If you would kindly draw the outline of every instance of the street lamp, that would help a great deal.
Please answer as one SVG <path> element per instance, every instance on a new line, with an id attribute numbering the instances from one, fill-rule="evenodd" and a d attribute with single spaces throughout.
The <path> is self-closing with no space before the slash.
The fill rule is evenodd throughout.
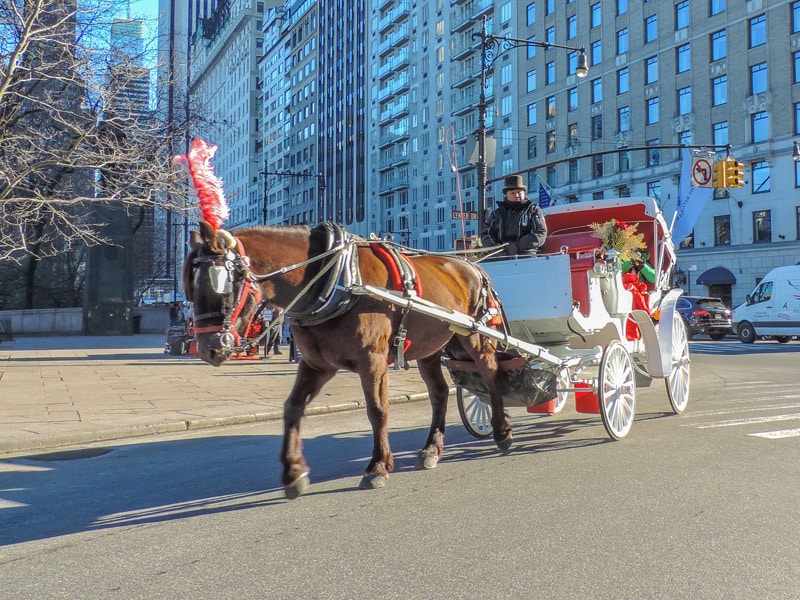
<path id="1" fill-rule="evenodd" d="M 272 176 L 276 178 L 281 178 L 285 177 L 303 179 L 318 178 L 318 191 L 323 192 L 326 188 L 325 178 L 324 175 L 304 172 L 283 171 L 271 172 L 265 170 L 258 174 L 264 177 L 263 203 L 263 224 L 266 225 L 268 221 L 268 194 L 269 182 L 268 177 Z"/>
<path id="2" fill-rule="evenodd" d="M 579 52 L 575 73 L 577 77 L 582 78 L 587 77 L 589 70 L 585 47 L 575 47 L 533 40 L 491 35 L 487 33 L 487 17 L 484 15 L 481 33 L 472 33 L 473 38 L 481 38 L 481 85 L 478 107 L 478 128 L 475 133 L 478 145 L 478 154 L 476 163 L 478 183 L 478 236 L 485 229 L 486 209 L 487 166 L 485 153 L 486 147 L 486 120 L 487 100 L 485 90 L 487 86 L 487 72 L 492 66 L 497 57 L 508 50 L 514 48 L 523 47 L 556 48 Z"/>
<path id="3" fill-rule="evenodd" d="M 800 146 L 796 140 L 793 144 L 792 159 L 796 162 L 800 161 Z"/>

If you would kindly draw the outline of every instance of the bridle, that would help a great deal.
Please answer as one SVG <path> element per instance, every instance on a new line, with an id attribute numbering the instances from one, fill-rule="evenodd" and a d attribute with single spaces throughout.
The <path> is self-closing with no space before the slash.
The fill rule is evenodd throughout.
<path id="1" fill-rule="evenodd" d="M 267 304 L 262 301 L 260 288 L 254 282 L 249 266 L 249 261 L 240 242 L 237 237 L 236 247 L 227 249 L 221 254 L 206 254 L 199 252 L 192 262 L 194 268 L 204 264 L 209 264 L 208 273 L 211 287 L 222 299 L 220 310 L 194 315 L 195 325 L 195 333 L 220 333 L 221 345 L 236 351 L 242 346 L 242 338 L 233 326 L 245 307 L 248 297 L 252 296 L 257 307 L 248 320 L 244 332 L 248 331 L 254 321 Z M 202 322 L 217 317 L 222 317 L 222 323 L 218 325 L 203 325 Z M 194 272 L 193 281 L 196 289 L 199 271 Z M 237 274 L 243 283 L 236 289 Z M 251 346 L 259 343 L 260 339 L 250 342 Z"/>

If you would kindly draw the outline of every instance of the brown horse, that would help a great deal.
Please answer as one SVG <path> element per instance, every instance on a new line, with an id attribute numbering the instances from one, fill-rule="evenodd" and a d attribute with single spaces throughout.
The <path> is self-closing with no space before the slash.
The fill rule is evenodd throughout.
<path id="1" fill-rule="evenodd" d="M 386 289 L 407 288 L 397 294 L 419 295 L 430 303 L 487 321 L 487 298 L 493 294 L 481 269 L 457 257 L 428 254 L 407 255 L 411 250 L 403 248 L 406 270 L 405 285 L 397 286 L 399 268 L 391 260 L 393 244 L 352 237 L 331 223 L 313 229 L 303 226 L 245 228 L 234 232 L 215 231 L 203 220 L 199 232 L 192 232 L 192 248 L 182 272 L 187 296 L 194 304 L 198 356 L 216 367 L 226 360 L 256 311 L 258 302 L 251 290 L 258 287 L 264 302 L 283 308 L 292 320 L 291 331 L 301 356 L 293 388 L 284 405 L 284 439 L 280 458 L 283 465 L 282 482 L 288 498 L 295 498 L 307 489 L 309 468 L 302 454 L 300 424 L 305 408 L 340 368 L 359 374 L 373 434 L 372 456 L 359 486 L 363 489 L 383 487 L 394 465 L 388 439 L 388 368 L 391 361 L 415 360 L 429 393 L 432 410 L 430 430 L 416 468 L 433 469 L 442 455 L 449 387 L 442 371 L 441 358 L 446 345 L 454 356 L 473 360 L 492 400 L 494 440 L 502 451 L 511 446 L 511 424 L 504 412 L 494 342 L 463 329 L 454 334 L 445 322 L 367 295 L 351 293 L 368 285 Z M 395 353 L 397 343 L 404 351 Z"/>

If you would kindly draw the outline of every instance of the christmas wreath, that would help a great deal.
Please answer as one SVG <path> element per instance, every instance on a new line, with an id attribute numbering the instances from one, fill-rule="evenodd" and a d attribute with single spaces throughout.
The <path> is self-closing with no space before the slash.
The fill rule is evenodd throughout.
<path id="1" fill-rule="evenodd" d="M 616 251 L 621 261 L 630 261 L 632 256 L 636 256 L 640 250 L 645 249 L 644 234 L 637 233 L 637 224 L 628 224 L 617 219 L 612 219 L 602 224 L 596 223 L 589 224 L 594 236 L 602 241 L 602 251 L 605 253 L 612 249 Z"/>

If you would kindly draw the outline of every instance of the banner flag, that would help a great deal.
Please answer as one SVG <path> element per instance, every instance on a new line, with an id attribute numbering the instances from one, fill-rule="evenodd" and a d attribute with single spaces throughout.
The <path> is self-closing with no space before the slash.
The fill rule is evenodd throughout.
<path id="1" fill-rule="evenodd" d="M 550 205 L 554 203 L 550 195 L 544 187 L 542 183 L 540 183 L 539 186 L 538 202 L 540 207 L 543 208 L 549 207 Z"/>

